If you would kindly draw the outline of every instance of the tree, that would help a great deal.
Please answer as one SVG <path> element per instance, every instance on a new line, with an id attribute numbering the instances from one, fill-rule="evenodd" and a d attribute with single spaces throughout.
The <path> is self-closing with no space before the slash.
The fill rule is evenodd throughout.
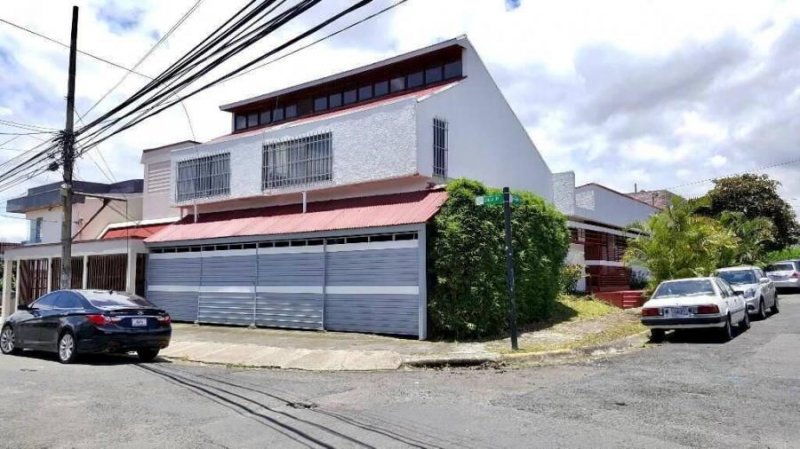
<path id="1" fill-rule="evenodd" d="M 737 245 L 733 250 L 725 253 L 722 262 L 724 266 L 741 265 L 758 265 L 762 263 L 767 253 L 766 248 L 770 246 L 775 233 L 773 222 L 763 216 L 751 219 L 746 218 L 743 213 L 724 211 L 719 218 L 720 224 L 732 232 L 737 238 Z"/>
<path id="2" fill-rule="evenodd" d="M 780 183 L 771 179 L 766 175 L 745 174 L 714 180 L 715 187 L 708 192 L 705 199 L 707 206 L 700 208 L 698 212 L 711 217 L 720 218 L 724 212 L 738 212 L 748 219 L 755 219 L 761 217 L 771 220 L 774 226 L 772 237 L 765 245 L 767 250 L 778 250 L 797 243 L 800 232 L 800 226 L 797 222 L 795 214 L 791 206 L 778 195 L 777 190 Z"/>
<path id="3" fill-rule="evenodd" d="M 684 277 L 707 276 L 725 262 L 725 258 L 734 254 L 739 241 L 734 232 L 722 225 L 715 219 L 694 214 L 695 209 L 689 202 L 675 198 L 670 206 L 661 212 L 650 217 L 646 222 L 633 225 L 631 230 L 639 232 L 640 236 L 631 240 L 624 257 L 625 263 L 631 266 L 642 266 L 650 271 L 650 289 L 654 287 L 664 280 Z"/>

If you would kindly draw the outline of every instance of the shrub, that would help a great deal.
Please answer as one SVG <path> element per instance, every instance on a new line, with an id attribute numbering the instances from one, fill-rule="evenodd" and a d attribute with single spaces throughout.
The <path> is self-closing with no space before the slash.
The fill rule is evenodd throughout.
<path id="1" fill-rule="evenodd" d="M 497 189 L 489 189 L 477 181 L 458 179 L 447 185 L 448 199 L 430 225 L 429 240 L 429 272 L 428 293 L 430 330 L 434 336 L 463 339 L 498 335 L 507 328 L 507 294 L 503 211 L 502 207 L 476 206 L 475 196 L 500 193 Z M 567 253 L 569 237 L 565 217 L 541 198 L 528 192 L 514 191 L 514 195 L 520 198 L 521 204 L 512 208 L 512 219 L 518 324 L 522 325 L 548 317 L 561 285 L 561 270 Z"/>
<path id="2" fill-rule="evenodd" d="M 782 250 L 774 251 L 767 253 L 764 257 L 764 265 L 784 260 L 796 259 L 800 259 L 800 246 L 795 246 L 793 247 L 789 247 Z"/>
<path id="3" fill-rule="evenodd" d="M 583 266 L 576 264 L 566 264 L 562 267 L 561 274 L 561 293 L 574 293 L 578 282 L 583 276 Z"/>

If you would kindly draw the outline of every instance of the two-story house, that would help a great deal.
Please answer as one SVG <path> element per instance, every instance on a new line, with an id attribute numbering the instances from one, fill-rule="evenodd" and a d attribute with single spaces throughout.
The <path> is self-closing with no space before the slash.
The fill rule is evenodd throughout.
<path id="1" fill-rule="evenodd" d="M 222 106 L 231 116 L 231 133 L 211 141 L 171 151 L 171 203 L 182 211 L 183 219 L 145 240 L 149 249 L 147 297 L 180 320 L 212 323 L 369 332 L 426 336 L 426 224 L 447 198 L 440 185 L 449 178 L 470 177 L 490 185 L 532 190 L 552 202 L 552 174 L 467 38 L 460 37 L 399 56 L 317 80 Z"/>

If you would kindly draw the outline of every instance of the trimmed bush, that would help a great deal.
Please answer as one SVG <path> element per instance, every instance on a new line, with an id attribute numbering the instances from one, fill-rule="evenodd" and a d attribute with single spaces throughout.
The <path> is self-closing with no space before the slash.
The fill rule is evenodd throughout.
<path id="1" fill-rule="evenodd" d="M 475 196 L 503 193 L 496 189 L 489 189 L 477 181 L 458 179 L 449 183 L 447 189 L 449 197 L 431 224 L 429 233 L 428 296 L 430 330 L 434 336 L 459 339 L 470 339 L 500 335 L 507 329 L 507 293 L 503 211 L 502 207 L 476 206 Z M 521 199 L 521 204 L 512 208 L 512 229 L 515 265 L 517 317 L 520 326 L 549 317 L 561 286 L 561 272 L 568 249 L 569 235 L 565 217 L 541 198 L 529 192 L 514 190 L 513 194 Z"/>

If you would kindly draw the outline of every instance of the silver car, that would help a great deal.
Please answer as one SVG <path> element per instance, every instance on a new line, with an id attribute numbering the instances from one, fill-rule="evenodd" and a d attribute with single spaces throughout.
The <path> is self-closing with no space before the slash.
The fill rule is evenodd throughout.
<path id="1" fill-rule="evenodd" d="M 743 295 L 747 305 L 747 309 L 750 314 L 755 316 L 759 319 L 765 319 L 767 315 L 767 308 L 773 314 L 778 313 L 779 309 L 777 290 L 773 282 L 760 268 L 753 266 L 740 266 L 720 269 L 714 274 L 729 283 L 733 290 Z"/>
<path id="2" fill-rule="evenodd" d="M 777 288 L 796 289 L 800 288 L 800 262 L 791 260 L 776 262 L 766 268 L 766 274 L 773 282 Z"/>

